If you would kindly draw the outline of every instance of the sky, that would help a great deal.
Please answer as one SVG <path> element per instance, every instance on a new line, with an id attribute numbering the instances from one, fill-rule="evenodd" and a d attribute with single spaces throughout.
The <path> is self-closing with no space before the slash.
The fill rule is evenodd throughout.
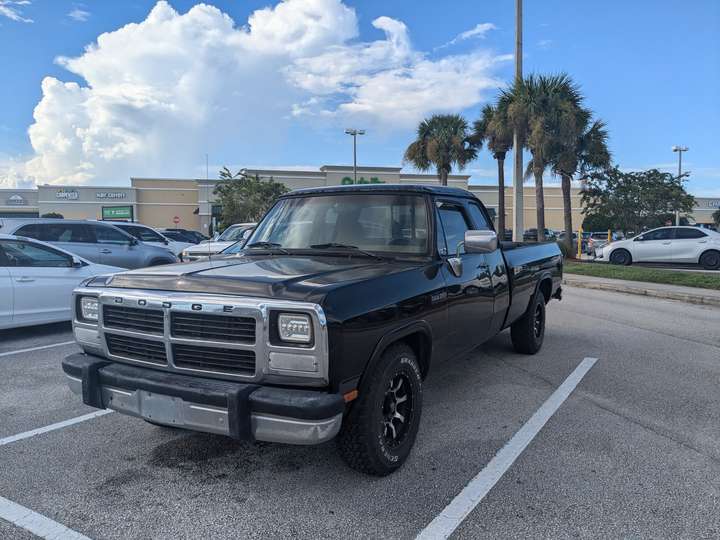
<path id="1" fill-rule="evenodd" d="M 343 128 L 355 127 L 367 130 L 358 140 L 358 165 L 398 166 L 420 120 L 434 113 L 461 113 L 471 124 L 513 76 L 514 2 L 490 0 L 361 0 L 209 1 L 173 0 L 76 1 L 57 0 L 0 0 L 0 187 L 30 187 L 38 183 L 126 185 L 131 177 L 205 177 L 207 153 L 211 178 L 223 166 L 293 168 L 352 163 L 352 141 Z M 653 168 L 675 172 L 678 164 L 672 145 L 690 147 L 683 157 L 683 171 L 691 171 L 687 189 L 696 196 L 720 196 L 720 156 L 717 131 L 720 120 L 720 3 L 716 0 L 671 1 L 665 0 L 602 1 L 524 0 L 524 74 L 567 72 L 581 87 L 588 106 L 608 124 L 613 162 L 626 171 Z M 496 183 L 496 164 L 486 150 L 465 169 L 473 183 Z"/>

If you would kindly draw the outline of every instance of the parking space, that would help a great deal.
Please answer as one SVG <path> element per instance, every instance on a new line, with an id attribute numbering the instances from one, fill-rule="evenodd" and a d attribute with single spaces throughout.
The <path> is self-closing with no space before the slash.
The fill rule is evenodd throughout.
<path id="1" fill-rule="evenodd" d="M 240 443 L 222 437 L 157 427 L 113 413 L 0 446 L 0 496 L 92 538 L 171 538 L 350 537 L 415 538 L 482 471 L 587 356 L 599 359 L 495 485 L 453 533 L 458 538 L 537 537 L 713 537 L 720 534 L 720 361 L 720 309 L 569 288 L 563 301 L 550 306 L 545 347 L 534 358 L 513 353 L 507 333 L 503 333 L 466 358 L 435 365 L 426 385 L 421 430 L 411 458 L 399 472 L 386 478 L 367 477 L 348 469 L 336 454 L 333 442 L 317 447 L 294 447 L 263 443 Z M 58 361 L 73 349 L 70 345 L 0 358 L 0 419 L 0 438 L 89 413 L 65 387 Z M 0 537 L 23 538 L 32 536 L 0 519 Z M 28 348 L 28 334 L 3 339 L 4 350 Z M 67 336 L 52 330 L 33 339 L 67 341 Z"/>

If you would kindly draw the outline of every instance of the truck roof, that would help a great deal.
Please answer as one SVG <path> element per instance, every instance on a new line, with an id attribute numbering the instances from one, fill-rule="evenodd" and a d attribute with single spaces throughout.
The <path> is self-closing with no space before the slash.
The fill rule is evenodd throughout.
<path id="1" fill-rule="evenodd" d="M 393 192 L 418 193 L 449 196 L 469 198 L 476 199 L 475 195 L 467 190 L 459 188 L 436 185 L 404 184 L 355 184 L 351 185 L 345 185 L 304 188 L 295 190 L 282 196 L 283 198 L 307 195 L 324 194 L 328 193 L 369 192 Z"/>

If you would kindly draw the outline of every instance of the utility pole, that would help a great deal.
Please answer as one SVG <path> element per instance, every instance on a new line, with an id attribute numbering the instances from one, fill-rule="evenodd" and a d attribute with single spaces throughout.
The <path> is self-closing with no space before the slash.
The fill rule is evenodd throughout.
<path id="1" fill-rule="evenodd" d="M 677 145 L 672 147 L 672 151 L 678 153 L 679 160 L 678 163 L 678 180 L 682 180 L 682 153 L 688 151 L 690 147 L 679 146 Z M 675 225 L 678 226 L 680 225 L 680 216 L 679 211 L 675 210 Z"/>
<path id="2" fill-rule="evenodd" d="M 353 183 L 357 185 L 357 156 L 356 147 L 357 135 L 365 135 L 365 130 L 352 128 L 345 129 L 345 133 L 351 135 L 353 138 Z"/>
<path id="3" fill-rule="evenodd" d="M 523 242 L 524 224 L 523 167 L 523 152 L 519 133 L 516 128 L 513 135 L 513 150 L 514 162 L 513 185 L 513 241 L 518 242 Z M 516 16 L 515 24 L 516 28 L 515 53 L 515 84 L 521 83 L 523 77 L 522 70 L 522 0 L 515 0 Z M 504 235 L 504 231 L 500 231 L 501 239 Z"/>

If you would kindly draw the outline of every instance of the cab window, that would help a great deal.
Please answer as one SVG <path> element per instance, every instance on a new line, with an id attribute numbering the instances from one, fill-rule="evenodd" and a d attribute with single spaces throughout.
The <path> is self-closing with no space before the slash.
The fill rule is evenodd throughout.
<path id="1" fill-rule="evenodd" d="M 672 235 L 672 228 L 662 228 L 664 229 L 659 229 L 643 234 L 641 238 L 645 241 L 664 240 L 671 239 Z"/>
<path id="2" fill-rule="evenodd" d="M 143 227 L 128 225 L 118 225 L 118 229 L 119 228 L 130 234 L 137 239 L 144 242 L 155 242 L 162 243 L 166 240 L 156 232 L 151 229 Z"/>
<path id="3" fill-rule="evenodd" d="M 470 216 L 474 224 L 474 230 L 490 230 L 492 229 L 485 215 L 478 204 L 473 202 L 469 202 L 467 206 Z"/>
<path id="4" fill-rule="evenodd" d="M 443 202 L 438 202 L 438 211 L 441 223 L 443 228 L 448 255 L 455 255 L 459 243 L 464 241 L 465 232 L 472 229 L 469 221 L 462 206 L 458 204 Z M 461 255 L 465 252 L 462 246 L 460 250 Z"/>
<path id="5" fill-rule="evenodd" d="M 68 255 L 54 250 L 48 247 L 23 241 L 8 240 L 1 243 L 1 251 L 4 252 L 7 262 L 7 266 L 14 267 L 72 267 L 72 258 Z"/>

